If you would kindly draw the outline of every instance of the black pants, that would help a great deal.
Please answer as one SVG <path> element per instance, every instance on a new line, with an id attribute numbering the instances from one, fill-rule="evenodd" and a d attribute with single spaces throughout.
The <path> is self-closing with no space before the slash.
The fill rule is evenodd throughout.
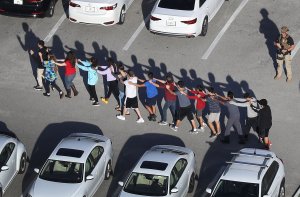
<path id="1" fill-rule="evenodd" d="M 45 80 L 45 87 L 46 93 L 50 93 L 50 83 L 52 86 L 53 87 L 59 92 L 61 92 L 61 90 L 57 84 L 56 85 L 56 80 L 55 80 L 51 82 L 47 80 Z"/>
<path id="2" fill-rule="evenodd" d="M 258 119 L 257 117 L 251 118 L 248 117 L 246 121 L 245 131 L 245 135 L 249 135 L 251 128 L 256 132 L 258 132 Z"/>
<path id="3" fill-rule="evenodd" d="M 107 99 L 110 98 L 111 94 L 112 92 L 115 98 L 118 103 L 119 107 L 120 105 L 118 96 L 119 97 L 118 81 L 116 80 L 112 81 L 108 81 L 109 87 L 108 94 L 107 92 L 107 97 L 106 97 Z"/>
<path id="4" fill-rule="evenodd" d="M 92 98 L 96 101 L 94 102 L 98 102 L 98 99 L 95 87 L 95 85 L 88 85 L 88 89 L 90 96 L 91 100 Z"/>

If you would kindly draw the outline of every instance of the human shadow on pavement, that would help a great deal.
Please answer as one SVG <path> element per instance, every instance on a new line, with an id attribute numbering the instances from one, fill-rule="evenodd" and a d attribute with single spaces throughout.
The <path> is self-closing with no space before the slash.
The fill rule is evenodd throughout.
<path id="1" fill-rule="evenodd" d="M 23 50 L 27 52 L 29 57 L 31 67 L 33 76 L 36 82 L 36 84 L 38 83 L 37 80 L 37 64 L 35 60 L 31 56 L 29 52 L 31 49 L 35 51 L 35 54 L 37 54 L 37 43 L 39 39 L 32 30 L 27 23 L 23 22 L 22 25 L 24 33 L 25 33 L 24 38 L 24 43 L 22 40 L 20 36 L 18 35 L 17 34 L 17 39 L 19 42 L 19 43 Z"/>
<path id="2" fill-rule="evenodd" d="M 101 129 L 96 125 L 88 123 L 78 122 L 73 122 L 71 121 L 69 122 L 53 123 L 46 126 L 36 141 L 31 154 L 29 165 L 23 179 L 22 186 L 22 192 L 26 195 L 27 190 L 31 185 L 34 179 L 38 175 L 34 172 L 34 168 L 40 169 L 55 148 L 62 139 L 73 133 L 78 133 L 76 132 L 85 133 L 91 133 L 103 135 Z"/>
<path id="3" fill-rule="evenodd" d="M 131 170 L 138 161 L 145 151 L 156 145 L 173 145 L 185 147 L 184 142 L 180 138 L 170 135 L 155 133 L 149 133 L 145 134 L 132 136 L 128 139 L 122 148 L 118 157 L 114 170 L 114 175 L 107 194 L 106 197 L 114 197 L 118 196 L 119 192 L 120 192 L 122 187 L 118 186 L 118 181 L 125 181 Z"/>
<path id="4" fill-rule="evenodd" d="M 269 54 L 272 59 L 273 63 L 274 70 L 276 71 L 277 66 L 276 59 L 276 49 L 274 45 L 274 42 L 276 39 L 280 34 L 277 26 L 269 17 L 269 12 L 264 8 L 263 7 L 260 11 L 261 14 L 263 18 L 262 19 L 260 22 L 259 32 L 263 34 L 266 40 L 265 43 L 268 49 Z"/>
<path id="5" fill-rule="evenodd" d="M 256 135 L 250 133 L 247 143 L 243 145 L 238 144 L 238 135 L 235 133 L 231 135 L 231 139 L 230 144 L 222 144 L 219 139 L 219 137 L 212 141 L 206 141 L 210 146 L 205 155 L 202 161 L 200 169 L 198 176 L 198 181 L 196 189 L 193 197 L 203 197 L 208 196 L 205 191 L 208 186 L 213 180 L 218 173 L 221 168 L 226 165 L 225 161 L 230 161 L 232 157 L 230 152 L 237 152 L 244 148 L 263 148 L 262 144 L 259 143 Z M 211 186 L 214 187 L 214 185 Z"/>

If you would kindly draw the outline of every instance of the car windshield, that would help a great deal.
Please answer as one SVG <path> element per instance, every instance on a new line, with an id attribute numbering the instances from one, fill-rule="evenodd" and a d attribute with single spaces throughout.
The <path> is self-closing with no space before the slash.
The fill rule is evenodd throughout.
<path id="1" fill-rule="evenodd" d="M 248 183 L 240 182 L 225 180 L 221 180 L 216 187 L 216 188 L 212 196 L 213 197 L 257 197 L 259 196 L 259 185 L 255 183 Z"/>
<path id="2" fill-rule="evenodd" d="M 159 4 L 158 3 L 158 7 L 162 8 L 171 9 L 180 10 L 184 10 L 189 11 L 194 10 L 195 2 L 195 0 L 161 0 Z"/>
<path id="3" fill-rule="evenodd" d="M 163 196 L 167 195 L 168 187 L 168 177 L 164 176 L 148 174 L 137 173 L 133 172 L 130 176 L 124 188 L 124 191 L 130 193 L 139 195 L 154 196 Z"/>
<path id="4" fill-rule="evenodd" d="M 78 163 L 66 161 L 51 160 L 49 159 L 46 163 L 39 176 L 39 178 L 49 181 L 65 183 L 78 183 L 82 182 L 83 176 L 83 165 L 82 163 Z"/>

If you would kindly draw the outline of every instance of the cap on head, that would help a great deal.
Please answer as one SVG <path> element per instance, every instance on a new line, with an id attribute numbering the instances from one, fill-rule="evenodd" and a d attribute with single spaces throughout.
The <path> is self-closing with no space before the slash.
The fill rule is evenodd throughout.
<path id="1" fill-rule="evenodd" d="M 287 33 L 289 30 L 287 26 L 282 26 L 281 29 L 281 33 Z"/>

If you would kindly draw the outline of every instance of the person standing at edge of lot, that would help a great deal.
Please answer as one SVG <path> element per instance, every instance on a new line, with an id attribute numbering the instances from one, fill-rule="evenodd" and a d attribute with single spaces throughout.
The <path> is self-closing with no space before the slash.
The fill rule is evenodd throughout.
<path id="1" fill-rule="evenodd" d="M 120 64 L 117 64 L 117 72 L 115 72 L 113 68 L 111 68 L 111 72 L 114 77 L 118 80 L 118 84 L 119 96 L 118 95 L 120 105 L 115 108 L 115 110 L 120 111 L 122 112 L 124 104 L 125 92 L 125 85 L 120 81 L 124 81 L 127 75 L 127 72 L 126 74 L 124 66 L 122 63 L 118 63 Z"/>
<path id="2" fill-rule="evenodd" d="M 221 111 L 220 105 L 217 97 L 213 87 L 209 87 L 208 89 L 207 96 L 206 100 L 208 105 L 209 111 L 208 121 L 208 125 L 212 133 L 211 132 L 210 138 L 213 138 L 217 136 L 221 133 L 220 122 L 219 120 Z M 213 124 L 215 121 L 216 129 L 215 128 L 214 124 Z"/>
<path id="3" fill-rule="evenodd" d="M 64 95 L 63 91 L 60 88 L 56 83 L 57 75 L 57 67 L 55 64 L 55 60 L 56 60 L 54 55 L 49 53 L 48 55 L 48 59 L 50 60 L 44 62 L 45 72 L 44 76 L 45 82 L 45 93 L 43 93 L 43 95 L 49 97 L 50 95 L 50 85 L 58 91 L 60 96 L 60 99 L 62 99 Z"/>
<path id="4" fill-rule="evenodd" d="M 177 96 L 179 103 L 179 109 L 178 118 L 176 121 L 175 125 L 171 126 L 171 129 L 175 131 L 177 131 L 183 119 L 187 116 L 187 117 L 190 122 L 192 126 L 192 131 L 191 129 L 190 133 L 195 134 L 199 133 L 198 132 L 196 128 L 195 119 L 194 121 L 194 116 L 191 103 L 188 97 L 188 93 L 183 81 L 178 81 L 178 84 L 176 85 L 177 89 L 176 91 L 171 94 L 173 94 Z M 171 87 L 168 85 L 165 87 L 169 89 Z"/>
<path id="5" fill-rule="evenodd" d="M 71 98 L 71 89 L 73 92 L 74 96 L 77 96 L 79 93 L 76 88 L 73 82 L 74 79 L 76 75 L 76 66 L 75 68 L 76 63 L 76 59 L 75 55 L 73 51 L 69 51 L 67 54 L 66 58 L 64 59 L 56 60 L 58 61 L 54 63 L 58 66 L 64 66 L 65 68 L 65 75 L 64 80 L 66 88 L 66 92 L 67 92 L 66 96 L 67 98 Z"/>
<path id="6" fill-rule="evenodd" d="M 266 149 L 270 149 L 271 143 L 269 139 L 269 133 L 270 129 L 272 126 L 272 115 L 271 110 L 266 99 L 262 99 L 258 101 L 259 107 L 255 106 L 252 103 L 251 106 L 255 112 L 256 111 L 258 114 L 258 124 L 259 134 L 260 140 L 263 140 L 264 145 Z"/>
<path id="7" fill-rule="evenodd" d="M 112 92 L 117 102 L 117 106 L 120 106 L 119 100 L 118 98 L 119 96 L 118 81 L 114 75 L 112 75 L 112 71 L 115 72 L 115 68 L 114 63 L 112 58 L 108 58 L 107 62 L 108 66 L 99 66 L 97 72 L 102 75 L 106 75 L 107 76 L 107 80 L 109 88 L 108 92 L 105 98 L 103 97 L 101 97 L 101 101 L 106 104 L 108 104 L 109 101 L 108 101 L 111 95 Z"/>
<path id="8" fill-rule="evenodd" d="M 281 33 L 277 40 L 274 43 L 277 49 L 277 73 L 274 79 L 280 79 L 281 77 L 283 66 L 283 64 L 285 64 L 287 75 L 286 81 L 288 82 L 292 80 L 292 66 L 291 64 L 292 60 L 291 53 L 292 51 L 295 47 L 293 39 L 288 33 L 289 29 L 285 26 L 284 26 L 282 27 L 281 28 Z"/>
<path id="9" fill-rule="evenodd" d="M 158 86 L 161 88 L 164 88 L 164 96 L 165 102 L 163 108 L 161 120 L 159 123 L 159 125 L 168 125 L 167 120 L 167 110 L 170 109 L 173 120 L 172 123 L 173 125 L 176 121 L 175 115 L 176 105 L 176 95 L 171 94 L 175 91 L 175 88 L 174 81 L 171 75 L 166 76 L 166 80 L 162 80 L 154 78 L 154 79 L 163 84 L 163 85 Z M 165 88 L 168 86 L 169 86 L 169 88 Z"/>
<path id="10" fill-rule="evenodd" d="M 148 76 L 148 80 L 137 79 L 144 84 L 135 84 L 131 82 L 129 82 L 130 85 L 134 85 L 138 87 L 146 87 L 146 100 L 145 104 L 146 108 L 149 113 L 148 119 L 150 120 L 148 121 L 156 121 L 156 107 L 158 91 L 157 89 L 159 86 L 160 85 L 156 84 L 156 80 L 153 79 L 153 73 L 151 72 L 149 72 L 147 76 Z"/>
<path id="11" fill-rule="evenodd" d="M 227 97 L 225 97 L 218 95 L 217 96 L 221 98 L 224 101 L 220 101 L 223 105 L 227 107 L 229 114 L 228 121 L 227 119 L 226 129 L 224 134 L 224 138 L 222 139 L 221 140 L 222 143 L 230 143 L 230 128 L 234 126 L 239 136 L 239 142 L 240 144 L 244 144 L 245 143 L 243 134 L 240 122 L 240 113 L 238 107 L 232 103 L 234 96 L 233 92 L 229 91 L 228 90 Z"/>
<path id="12" fill-rule="evenodd" d="M 95 86 L 98 80 L 97 67 L 97 59 L 93 57 L 91 57 L 89 61 L 83 61 L 79 59 L 78 58 L 78 63 L 77 61 L 76 66 L 80 69 L 88 72 L 88 88 L 90 96 L 90 100 L 94 103 L 91 105 L 95 106 L 99 106 L 101 104 L 99 104 Z"/>
<path id="13" fill-rule="evenodd" d="M 189 89 L 190 93 L 195 94 L 192 96 L 188 96 L 189 99 L 193 99 L 196 100 L 196 112 L 195 114 L 199 124 L 200 124 L 198 128 L 199 129 L 202 131 L 204 131 L 204 128 L 208 126 L 206 125 L 208 124 L 204 123 L 202 115 L 203 115 L 203 111 L 206 105 L 206 95 L 204 91 L 202 86 L 200 85 L 198 85 L 195 90 L 190 90 Z"/>
<path id="14" fill-rule="evenodd" d="M 39 61 L 37 61 L 38 65 L 37 66 L 37 85 L 33 87 L 36 90 L 42 90 L 43 88 L 43 81 L 42 77 L 45 69 L 44 65 L 44 61 L 47 61 L 48 59 L 48 51 L 47 46 L 46 48 L 43 40 L 39 40 L 37 44 L 38 48 L 38 57 Z M 32 49 L 30 52 L 30 53 L 32 56 L 35 54 L 31 53 Z"/>
<path id="15" fill-rule="evenodd" d="M 256 99 L 253 97 L 251 97 L 249 93 L 245 93 L 244 96 L 244 98 L 234 98 L 230 103 L 239 107 L 246 107 L 247 109 L 247 115 L 245 131 L 245 140 L 248 140 L 248 137 L 252 126 L 253 131 L 257 132 L 258 122 L 257 116 L 258 116 L 257 112 L 252 109 L 250 102 L 255 106 L 257 107 L 258 104 Z"/>
<path id="16" fill-rule="evenodd" d="M 120 82 L 125 84 L 125 93 L 126 97 L 125 99 L 123 113 L 119 115 L 115 116 L 120 120 L 125 120 L 125 114 L 126 114 L 128 109 L 131 108 L 133 108 L 137 114 L 138 116 L 138 120 L 135 122 L 140 123 L 144 123 L 144 120 L 141 115 L 140 111 L 138 107 L 137 88 L 134 84 L 133 86 L 132 83 L 135 84 L 137 83 L 137 77 L 135 77 L 134 72 L 131 70 L 130 69 L 127 73 L 127 80 Z"/>

